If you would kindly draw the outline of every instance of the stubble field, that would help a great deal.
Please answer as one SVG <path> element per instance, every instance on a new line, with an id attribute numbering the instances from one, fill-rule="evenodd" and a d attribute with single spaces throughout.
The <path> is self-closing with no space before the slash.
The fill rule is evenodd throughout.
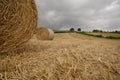
<path id="1" fill-rule="evenodd" d="M 90 36 L 74 33 L 56 33 L 55 36 L 54 40 L 50 41 L 42 41 L 38 40 L 34 37 L 16 53 L 6 54 L 1 54 L 0 57 L 0 79 L 3 80 L 120 80 L 120 40 L 113 40 L 101 38 L 98 38 Z"/>

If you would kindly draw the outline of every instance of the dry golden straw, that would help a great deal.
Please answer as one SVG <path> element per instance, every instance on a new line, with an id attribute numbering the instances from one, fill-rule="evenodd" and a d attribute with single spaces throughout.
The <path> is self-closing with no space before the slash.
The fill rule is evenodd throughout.
<path id="1" fill-rule="evenodd" d="M 0 52 L 7 52 L 7 51 L 15 49 L 20 45 L 25 42 L 29 40 L 33 34 L 34 31 L 37 25 L 37 11 L 36 6 L 34 0 L 0 0 Z"/>
<path id="2" fill-rule="evenodd" d="M 36 36 L 38 40 L 53 40 L 54 36 L 54 32 L 50 29 L 43 27 L 41 27 L 37 29 L 36 32 Z"/>

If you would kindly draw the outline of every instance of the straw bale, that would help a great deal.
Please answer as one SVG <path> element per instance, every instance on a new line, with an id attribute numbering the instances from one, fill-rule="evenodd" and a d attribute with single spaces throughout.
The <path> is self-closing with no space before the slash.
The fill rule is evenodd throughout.
<path id="1" fill-rule="evenodd" d="M 42 40 L 47 40 L 49 36 L 49 33 L 47 28 L 41 27 L 42 28 L 38 28 L 36 32 L 36 35 L 37 39 Z"/>
<path id="2" fill-rule="evenodd" d="M 54 39 L 54 31 L 48 28 L 49 34 L 49 38 L 47 39 L 52 40 Z"/>
<path id="3" fill-rule="evenodd" d="M 37 29 L 36 32 L 36 38 L 39 40 L 53 40 L 54 36 L 54 32 L 50 29 L 43 27 L 41 27 Z"/>
<path id="4" fill-rule="evenodd" d="M 37 11 L 36 6 L 34 0 L 0 0 L 0 52 L 7 52 L 7 51 L 15 49 L 20 45 L 29 40 L 32 36 L 35 29 L 37 25 Z"/>

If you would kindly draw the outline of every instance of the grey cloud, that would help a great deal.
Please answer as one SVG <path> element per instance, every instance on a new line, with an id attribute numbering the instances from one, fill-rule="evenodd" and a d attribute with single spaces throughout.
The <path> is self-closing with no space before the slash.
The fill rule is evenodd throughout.
<path id="1" fill-rule="evenodd" d="M 107 30 L 120 30 L 120 1 L 118 0 L 36 0 L 37 8 L 38 6 L 39 18 L 38 25 L 41 26 L 45 26 L 54 29 L 70 29 L 68 28 L 73 27 L 77 28 L 79 27 L 83 29 L 84 30 L 102 29 Z"/>

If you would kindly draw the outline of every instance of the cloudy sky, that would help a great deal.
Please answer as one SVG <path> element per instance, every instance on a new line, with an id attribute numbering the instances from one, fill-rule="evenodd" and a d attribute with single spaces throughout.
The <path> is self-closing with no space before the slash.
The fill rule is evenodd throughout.
<path id="1" fill-rule="evenodd" d="M 54 29 L 68 29 L 72 27 L 74 27 L 76 30 L 79 26 L 82 30 L 89 31 L 90 31 L 94 29 L 107 30 L 120 30 L 120 0 L 36 0 L 36 2 L 38 10 L 39 17 L 38 24 L 40 26 L 45 26 Z"/>

